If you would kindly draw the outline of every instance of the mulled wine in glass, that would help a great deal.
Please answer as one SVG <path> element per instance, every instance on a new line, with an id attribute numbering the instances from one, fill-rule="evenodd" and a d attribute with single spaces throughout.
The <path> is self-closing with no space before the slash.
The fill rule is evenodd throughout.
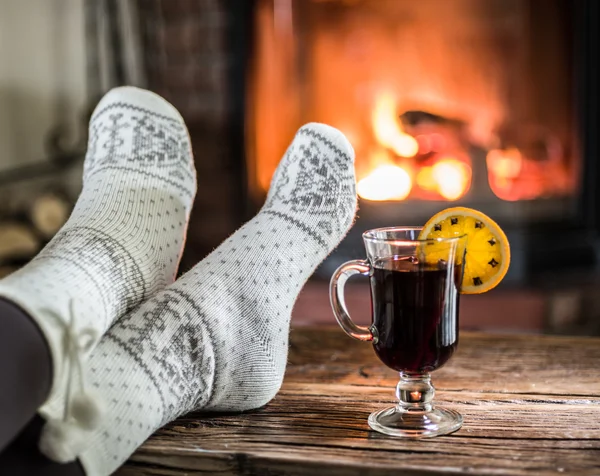
<path id="1" fill-rule="evenodd" d="M 462 416 L 455 411 L 433 406 L 434 387 L 431 383 L 430 373 L 445 364 L 455 351 L 458 343 L 458 320 L 459 296 L 466 245 L 466 236 L 459 237 L 419 240 L 420 227 L 396 227 L 371 230 L 363 234 L 368 260 L 354 260 L 341 265 L 331 278 L 330 295 L 333 311 L 342 329 L 352 338 L 371 342 L 378 357 L 386 366 L 399 372 L 400 379 L 395 392 L 399 401 L 396 405 L 371 414 L 368 421 L 371 428 L 385 434 L 404 437 L 431 437 L 454 432 L 462 426 Z M 372 324 L 369 328 L 356 325 L 349 316 L 344 299 L 344 286 L 349 277 L 359 273 L 369 276 L 371 286 Z"/>

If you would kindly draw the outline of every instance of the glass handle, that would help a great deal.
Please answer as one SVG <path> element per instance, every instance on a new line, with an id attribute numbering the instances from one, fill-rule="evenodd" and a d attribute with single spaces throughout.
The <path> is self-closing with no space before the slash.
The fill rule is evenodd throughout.
<path id="1" fill-rule="evenodd" d="M 334 273 L 330 282 L 330 300 L 333 312 L 339 324 L 346 334 L 355 339 L 362 341 L 377 341 L 376 337 L 370 328 L 356 325 L 352 320 L 348 312 L 345 302 L 344 291 L 345 285 L 349 278 L 357 274 L 367 275 L 371 269 L 369 262 L 364 260 L 354 260 L 342 264 Z"/>

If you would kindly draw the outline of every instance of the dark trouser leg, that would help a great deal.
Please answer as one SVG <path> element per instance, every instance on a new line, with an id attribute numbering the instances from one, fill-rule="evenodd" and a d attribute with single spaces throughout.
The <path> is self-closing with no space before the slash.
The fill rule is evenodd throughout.
<path id="1" fill-rule="evenodd" d="M 31 317 L 18 307 L 10 302 L 0 298 L 0 452 L 18 434 L 33 417 L 36 411 L 46 398 L 50 389 L 52 373 L 50 354 L 46 341 L 38 327 Z"/>
<path id="2" fill-rule="evenodd" d="M 17 436 L 17 437 L 0 456 L 0 474 L 14 476 L 85 476 L 82 466 L 77 462 L 66 464 L 61 464 L 51 461 L 41 454 L 38 448 L 39 437 L 44 424 L 43 419 L 39 416 L 35 416 L 22 433 Z"/>
<path id="3" fill-rule="evenodd" d="M 0 298 L 0 452 L 6 447 L 0 455 L 0 474 L 15 476 L 84 476 L 83 470 L 78 462 L 65 465 L 52 462 L 42 455 L 38 449 L 39 436 L 44 423 L 42 418 L 34 414 L 46 398 L 50 388 L 52 373 L 49 348 L 41 332 L 31 317 L 21 309 L 10 302 Z"/>

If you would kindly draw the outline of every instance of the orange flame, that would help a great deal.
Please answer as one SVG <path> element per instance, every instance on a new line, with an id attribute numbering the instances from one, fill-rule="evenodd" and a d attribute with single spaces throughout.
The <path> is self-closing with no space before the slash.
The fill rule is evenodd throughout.
<path id="1" fill-rule="evenodd" d="M 450 201 L 458 199 L 464 195 L 468 189 L 471 178 L 471 170 L 469 166 L 463 162 L 455 159 L 444 159 L 436 163 L 432 168 L 432 175 L 437 184 L 437 191 L 441 196 Z"/>
<path id="2" fill-rule="evenodd" d="M 357 192 L 359 196 L 365 199 L 374 201 L 397 200 L 404 200 L 410 193 L 412 186 L 412 181 L 410 175 L 404 168 L 389 164 L 387 165 L 381 165 L 377 167 L 366 177 L 360 180 L 357 185 Z"/>
<path id="3" fill-rule="evenodd" d="M 432 166 L 423 166 L 419 171 L 417 175 L 416 180 L 418 186 L 425 190 L 430 191 L 435 191 L 437 188 L 437 184 L 433 176 L 432 170 Z"/>
<path id="4" fill-rule="evenodd" d="M 418 185 L 423 189 L 428 191 L 437 193 L 447 200 L 451 201 L 456 200 L 463 196 L 469 189 L 472 174 L 470 166 L 462 161 L 455 159 L 450 158 L 440 160 L 433 165 L 422 167 L 418 172 L 416 180 Z"/>
<path id="5" fill-rule="evenodd" d="M 532 162 L 525 159 L 520 150 L 514 148 L 489 150 L 486 158 L 488 173 L 488 181 L 491 189 L 499 198 L 509 201 L 513 201 L 536 198 L 544 193 L 543 175 L 537 167 L 532 167 Z M 558 180 L 560 174 L 554 174 L 554 182 Z"/>
<path id="6" fill-rule="evenodd" d="M 397 101 L 394 95 L 388 92 L 382 92 L 376 97 L 371 117 L 374 136 L 381 147 L 369 158 L 370 173 L 358 182 L 357 190 L 360 197 L 373 201 L 404 200 L 410 195 L 413 185 L 413 175 L 409 164 L 405 163 L 401 165 L 395 164 L 398 156 L 406 158 L 414 157 L 420 150 L 430 152 L 437 151 L 443 146 L 444 138 L 439 134 L 421 135 L 418 140 L 405 132 L 397 116 Z M 468 164 L 453 157 L 448 157 L 437 161 L 432 165 L 420 167 L 415 182 L 422 191 L 429 192 L 429 199 L 441 197 L 447 200 L 457 200 L 469 190 L 472 170 Z M 415 193 L 417 198 L 421 198 L 419 193 Z"/>
<path id="7" fill-rule="evenodd" d="M 381 145 L 390 149 L 399 156 L 404 157 L 412 157 L 416 155 L 419 149 L 419 145 L 415 138 L 404 132 L 397 118 L 396 100 L 390 93 L 381 93 L 376 99 L 371 118 L 374 133 L 377 140 Z"/>
<path id="8" fill-rule="evenodd" d="M 521 172 L 523 160 L 520 151 L 514 148 L 504 150 L 490 150 L 487 155 L 487 164 L 489 172 L 495 176 L 502 179 L 512 179 L 518 177 Z"/>

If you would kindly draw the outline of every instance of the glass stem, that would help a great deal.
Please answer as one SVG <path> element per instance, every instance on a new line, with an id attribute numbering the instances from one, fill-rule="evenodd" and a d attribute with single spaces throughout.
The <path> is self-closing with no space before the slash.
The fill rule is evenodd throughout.
<path id="1" fill-rule="evenodd" d="M 422 411 L 427 412 L 431 411 L 433 407 L 432 402 L 436 391 L 431 383 L 431 378 L 429 373 L 410 373 L 400 372 L 400 378 L 396 390 L 396 395 L 399 401 L 398 405 L 402 411 Z"/>

